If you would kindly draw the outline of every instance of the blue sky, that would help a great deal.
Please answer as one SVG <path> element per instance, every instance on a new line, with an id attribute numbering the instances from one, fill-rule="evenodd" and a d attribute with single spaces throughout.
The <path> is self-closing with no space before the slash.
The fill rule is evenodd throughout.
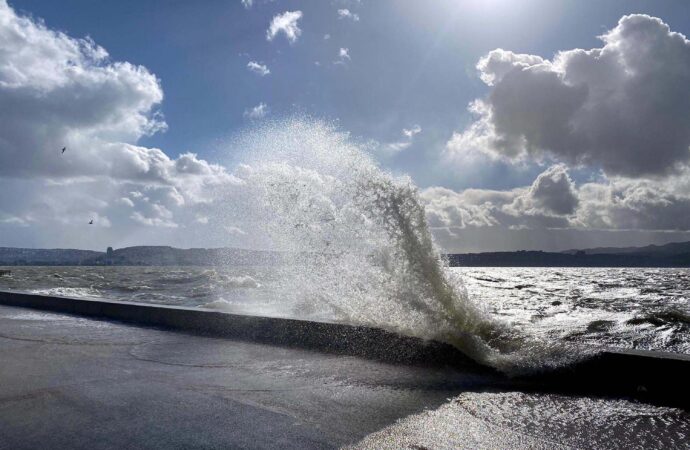
<path id="1" fill-rule="evenodd" d="M 430 1 L 256 1 L 249 10 L 238 0 L 208 0 L 196 2 L 182 0 L 95 2 L 91 0 L 13 0 L 14 8 L 44 19 L 47 25 L 76 37 L 90 36 L 108 51 L 113 59 L 143 65 L 159 78 L 166 98 L 160 107 L 169 126 L 168 131 L 140 140 L 143 145 L 159 146 L 172 156 L 191 150 L 213 161 L 215 151 L 225 151 L 230 136 L 248 125 L 243 111 L 264 101 L 275 116 L 301 112 L 337 122 L 354 136 L 386 142 L 398 139 L 402 129 L 418 124 L 425 130 L 409 150 L 388 163 L 393 169 L 412 173 L 419 186 L 442 185 L 452 188 L 480 187 L 500 189 L 532 181 L 537 169 L 516 173 L 500 166 L 484 174 L 459 176 L 435 171 L 428 155 L 439 152 L 455 129 L 470 120 L 465 105 L 488 91 L 474 70 L 478 59 L 492 49 L 499 48 L 549 57 L 561 49 L 596 47 L 596 36 L 613 26 L 622 15 L 640 12 L 660 17 L 675 30 L 690 29 L 690 7 L 684 1 L 613 1 L 597 2 L 534 0 L 515 2 L 504 0 L 472 1 L 450 0 Z M 292 46 L 283 38 L 268 43 L 265 32 L 274 14 L 300 9 L 305 14 L 299 25 L 303 33 Z M 264 62 L 272 73 L 260 78 L 246 69 L 249 61 Z M 334 66 L 340 47 L 348 48 L 352 59 L 344 66 Z M 339 18 L 336 10 L 346 8 L 359 16 L 359 22 Z"/>
<path id="2" fill-rule="evenodd" d="M 74 39 L 88 38 L 108 52 L 108 64 L 120 61 L 142 66 L 157 79 L 163 100 L 147 96 L 144 109 L 132 106 L 147 121 L 154 115 L 167 125 L 154 133 L 137 130 L 115 141 L 161 150 L 173 161 L 190 151 L 205 164 L 226 164 L 236 150 L 237 137 L 263 121 L 301 115 L 322 119 L 351 134 L 353 140 L 367 145 L 383 167 L 395 173 L 409 174 L 426 195 L 440 240 L 447 249 L 519 249 L 526 233 L 554 235 L 547 248 L 561 247 L 563 228 L 572 229 L 572 245 L 595 244 L 667 241 L 688 236 L 684 220 L 650 223 L 648 210 L 622 224 L 620 216 L 643 208 L 636 203 L 620 205 L 606 217 L 592 218 L 586 207 L 594 189 L 623 192 L 632 203 L 643 186 L 653 185 L 655 200 L 672 196 L 672 205 L 663 212 L 679 217 L 685 213 L 680 183 L 687 158 L 676 150 L 653 171 L 620 163 L 619 155 L 601 142 L 581 143 L 595 132 L 587 129 L 571 144 L 556 149 L 540 130 L 547 118 L 531 118 L 540 123 L 524 125 L 518 117 L 498 119 L 503 103 L 493 103 L 494 96 L 511 88 L 507 83 L 491 85 L 481 78 L 495 69 L 478 70 L 477 63 L 496 49 L 510 50 L 514 68 L 526 64 L 518 55 L 535 55 L 550 60 L 559 52 L 603 47 L 599 36 L 614 30 L 623 16 L 639 12 L 658 19 L 673 32 L 690 34 L 690 7 L 683 1 L 610 0 L 595 2 L 539 0 L 430 1 L 344 0 L 320 1 L 254 0 L 250 6 L 239 0 L 97 2 L 90 0 L 9 0 L 13 17 L 29 17 L 31 22 Z M 75 245 L 74 239 L 37 238 L 30 215 L 9 204 L 0 204 L 0 223 L 23 225 L 8 232 L 5 244 Z M 518 161 L 513 147 L 486 145 L 487 149 L 476 149 L 484 137 L 467 134 L 471 127 L 489 116 L 468 112 L 468 104 L 481 99 L 495 114 L 489 119 L 503 138 L 527 136 Z M 536 198 L 522 199 L 522 190 L 536 193 L 538 177 L 547 173 L 554 186 L 565 186 L 568 195 L 575 191 L 574 209 L 540 206 Z M 482 200 L 494 191 L 512 195 L 510 205 L 493 202 L 489 218 L 450 203 L 473 203 L 478 194 L 467 189 L 480 190 Z M 301 30 L 292 43 L 281 32 L 269 41 L 266 32 L 277 15 L 300 11 L 296 26 Z M 463 246 L 457 233 L 468 233 L 489 243 L 505 228 L 512 230 L 497 248 L 490 245 Z M 688 149 L 684 135 L 670 144 L 662 137 L 635 151 L 652 155 L 657 145 Z M 658 73 L 650 76 L 667 87 L 680 83 L 668 98 L 682 98 L 682 75 L 665 82 Z M 131 233 L 109 238 L 125 245 L 157 233 Z M 650 115 L 617 124 L 622 130 L 634 123 L 650 123 Z M 592 79 L 579 83 L 593 93 L 601 83 Z M 665 112 L 681 106 L 661 103 L 659 116 L 668 121 Z M 250 110 L 262 104 L 265 118 L 251 118 Z M 640 109 L 645 98 L 631 97 L 630 110 Z M 251 61 L 271 72 L 263 75 L 248 69 Z M 576 86 L 556 67 L 566 86 Z M 620 142 L 641 140 L 632 133 Z M 581 151 L 572 150 L 575 145 L 592 147 Z M 157 223 L 149 210 L 148 220 L 147 224 Z M 539 238 L 527 243 L 538 248 Z M 536 216 L 549 219 L 535 224 Z M 608 105 L 594 105 L 603 112 Z M 7 191 L 19 189 L 15 182 Z"/>

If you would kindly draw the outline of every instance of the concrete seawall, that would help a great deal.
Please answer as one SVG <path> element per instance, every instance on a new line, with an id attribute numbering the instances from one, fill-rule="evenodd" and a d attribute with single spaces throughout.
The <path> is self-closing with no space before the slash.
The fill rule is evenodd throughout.
<path id="1" fill-rule="evenodd" d="M 363 357 L 387 362 L 432 365 L 477 365 L 455 348 L 446 344 L 404 336 L 379 329 L 352 325 L 267 317 L 240 315 L 198 308 L 157 305 L 129 302 L 94 300 L 0 291 L 0 304 L 30 308 L 157 327 L 207 336 L 223 337 L 284 346 L 302 348 L 337 354 Z"/>
<path id="2" fill-rule="evenodd" d="M 573 366 L 556 371 L 515 378 L 504 376 L 491 369 L 479 365 L 448 344 L 400 335 L 380 329 L 342 324 L 304 321 L 300 320 L 240 315 L 202 309 L 99 300 L 91 300 L 0 291 L 0 304 L 64 313 L 100 319 L 112 320 L 200 335 L 227 338 L 371 359 L 390 363 L 432 366 L 449 366 L 460 367 L 489 379 L 489 385 L 498 389 L 508 389 L 636 398 L 648 402 L 690 409 L 690 393 L 687 388 L 687 382 L 690 378 L 690 356 L 650 351 L 624 350 L 605 350 L 590 359 Z"/>

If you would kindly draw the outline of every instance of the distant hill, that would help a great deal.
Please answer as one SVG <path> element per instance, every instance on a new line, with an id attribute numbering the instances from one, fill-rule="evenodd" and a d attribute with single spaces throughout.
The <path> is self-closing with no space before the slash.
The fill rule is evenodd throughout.
<path id="1" fill-rule="evenodd" d="M 105 256 L 105 252 L 71 249 L 41 249 L 19 248 L 0 247 L 0 265 L 88 265 L 101 255 Z"/>
<path id="2" fill-rule="evenodd" d="M 448 255 L 450 266 L 488 266 L 511 267 L 690 267 L 690 242 L 681 242 L 658 246 L 654 245 L 642 247 L 614 248 L 598 248 L 557 252 L 529 251 L 452 254 Z"/>
<path id="3" fill-rule="evenodd" d="M 248 250 L 232 248 L 200 248 L 182 249 L 166 246 L 138 246 L 114 250 L 110 256 L 105 254 L 98 259 L 97 264 L 128 265 L 157 265 L 161 266 L 172 265 L 178 266 L 183 265 L 236 265 L 269 264 L 276 263 L 279 259 L 277 253 L 273 252 Z"/>
<path id="4" fill-rule="evenodd" d="M 102 252 L 82 250 L 64 249 L 33 249 L 0 247 L 0 265 L 10 266 L 25 265 L 86 265 L 167 266 L 246 265 L 257 264 L 274 264 L 280 261 L 280 255 L 274 252 L 256 251 L 232 248 L 216 248 L 208 249 L 202 248 L 182 249 L 166 246 L 136 246 Z"/>
<path id="5" fill-rule="evenodd" d="M 102 252 L 73 249 L 33 249 L 0 247 L 0 266 L 27 265 L 107 265 L 130 266 L 201 266 L 224 265 L 267 265 L 278 264 L 284 259 L 282 254 L 276 252 L 248 250 L 233 248 L 199 248 L 183 249 L 166 246 L 136 246 Z M 616 248 L 597 248 L 559 252 L 528 251 L 449 254 L 447 257 L 451 266 L 551 267 L 690 267 L 690 242 L 680 242 L 659 246 L 653 245 L 642 247 Z"/>
<path id="6" fill-rule="evenodd" d="M 678 242 L 661 245 L 650 245 L 642 247 L 626 247 L 622 248 L 608 247 L 603 247 L 579 250 L 568 250 L 561 253 L 569 254 L 583 254 L 591 255 L 604 254 L 627 255 L 633 254 L 638 255 L 668 256 L 679 255 L 690 253 L 690 241 L 686 242 Z"/>

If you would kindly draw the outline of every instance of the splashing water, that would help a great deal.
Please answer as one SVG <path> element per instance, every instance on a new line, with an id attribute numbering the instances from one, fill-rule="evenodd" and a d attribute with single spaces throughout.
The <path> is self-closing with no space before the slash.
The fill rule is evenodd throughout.
<path id="1" fill-rule="evenodd" d="M 325 123 L 306 119 L 292 119 L 283 122 L 268 124 L 250 134 L 244 143 L 247 150 L 235 175 L 243 180 L 241 187 L 218 194 L 228 196 L 226 218 L 233 221 L 241 220 L 273 248 L 290 255 L 290 263 L 278 267 L 284 292 L 290 292 L 299 316 L 373 326 L 419 337 L 442 340 L 455 346 L 476 360 L 508 372 L 521 372 L 568 364 L 583 353 L 516 333 L 469 300 L 460 278 L 447 270 L 446 263 L 434 243 L 416 187 L 408 177 L 396 177 L 380 169 L 371 157 L 342 133 Z"/>

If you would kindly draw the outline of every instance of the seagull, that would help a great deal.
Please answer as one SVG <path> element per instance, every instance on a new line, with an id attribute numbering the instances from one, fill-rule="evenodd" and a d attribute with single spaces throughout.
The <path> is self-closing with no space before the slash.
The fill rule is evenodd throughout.
<path id="1" fill-rule="evenodd" d="M 63 147 L 61 151 L 61 154 L 64 154 L 67 148 L 65 147 Z"/>
<path id="2" fill-rule="evenodd" d="M 92 218 L 89 222 L 89 225 L 92 225 L 94 223 Z"/>

